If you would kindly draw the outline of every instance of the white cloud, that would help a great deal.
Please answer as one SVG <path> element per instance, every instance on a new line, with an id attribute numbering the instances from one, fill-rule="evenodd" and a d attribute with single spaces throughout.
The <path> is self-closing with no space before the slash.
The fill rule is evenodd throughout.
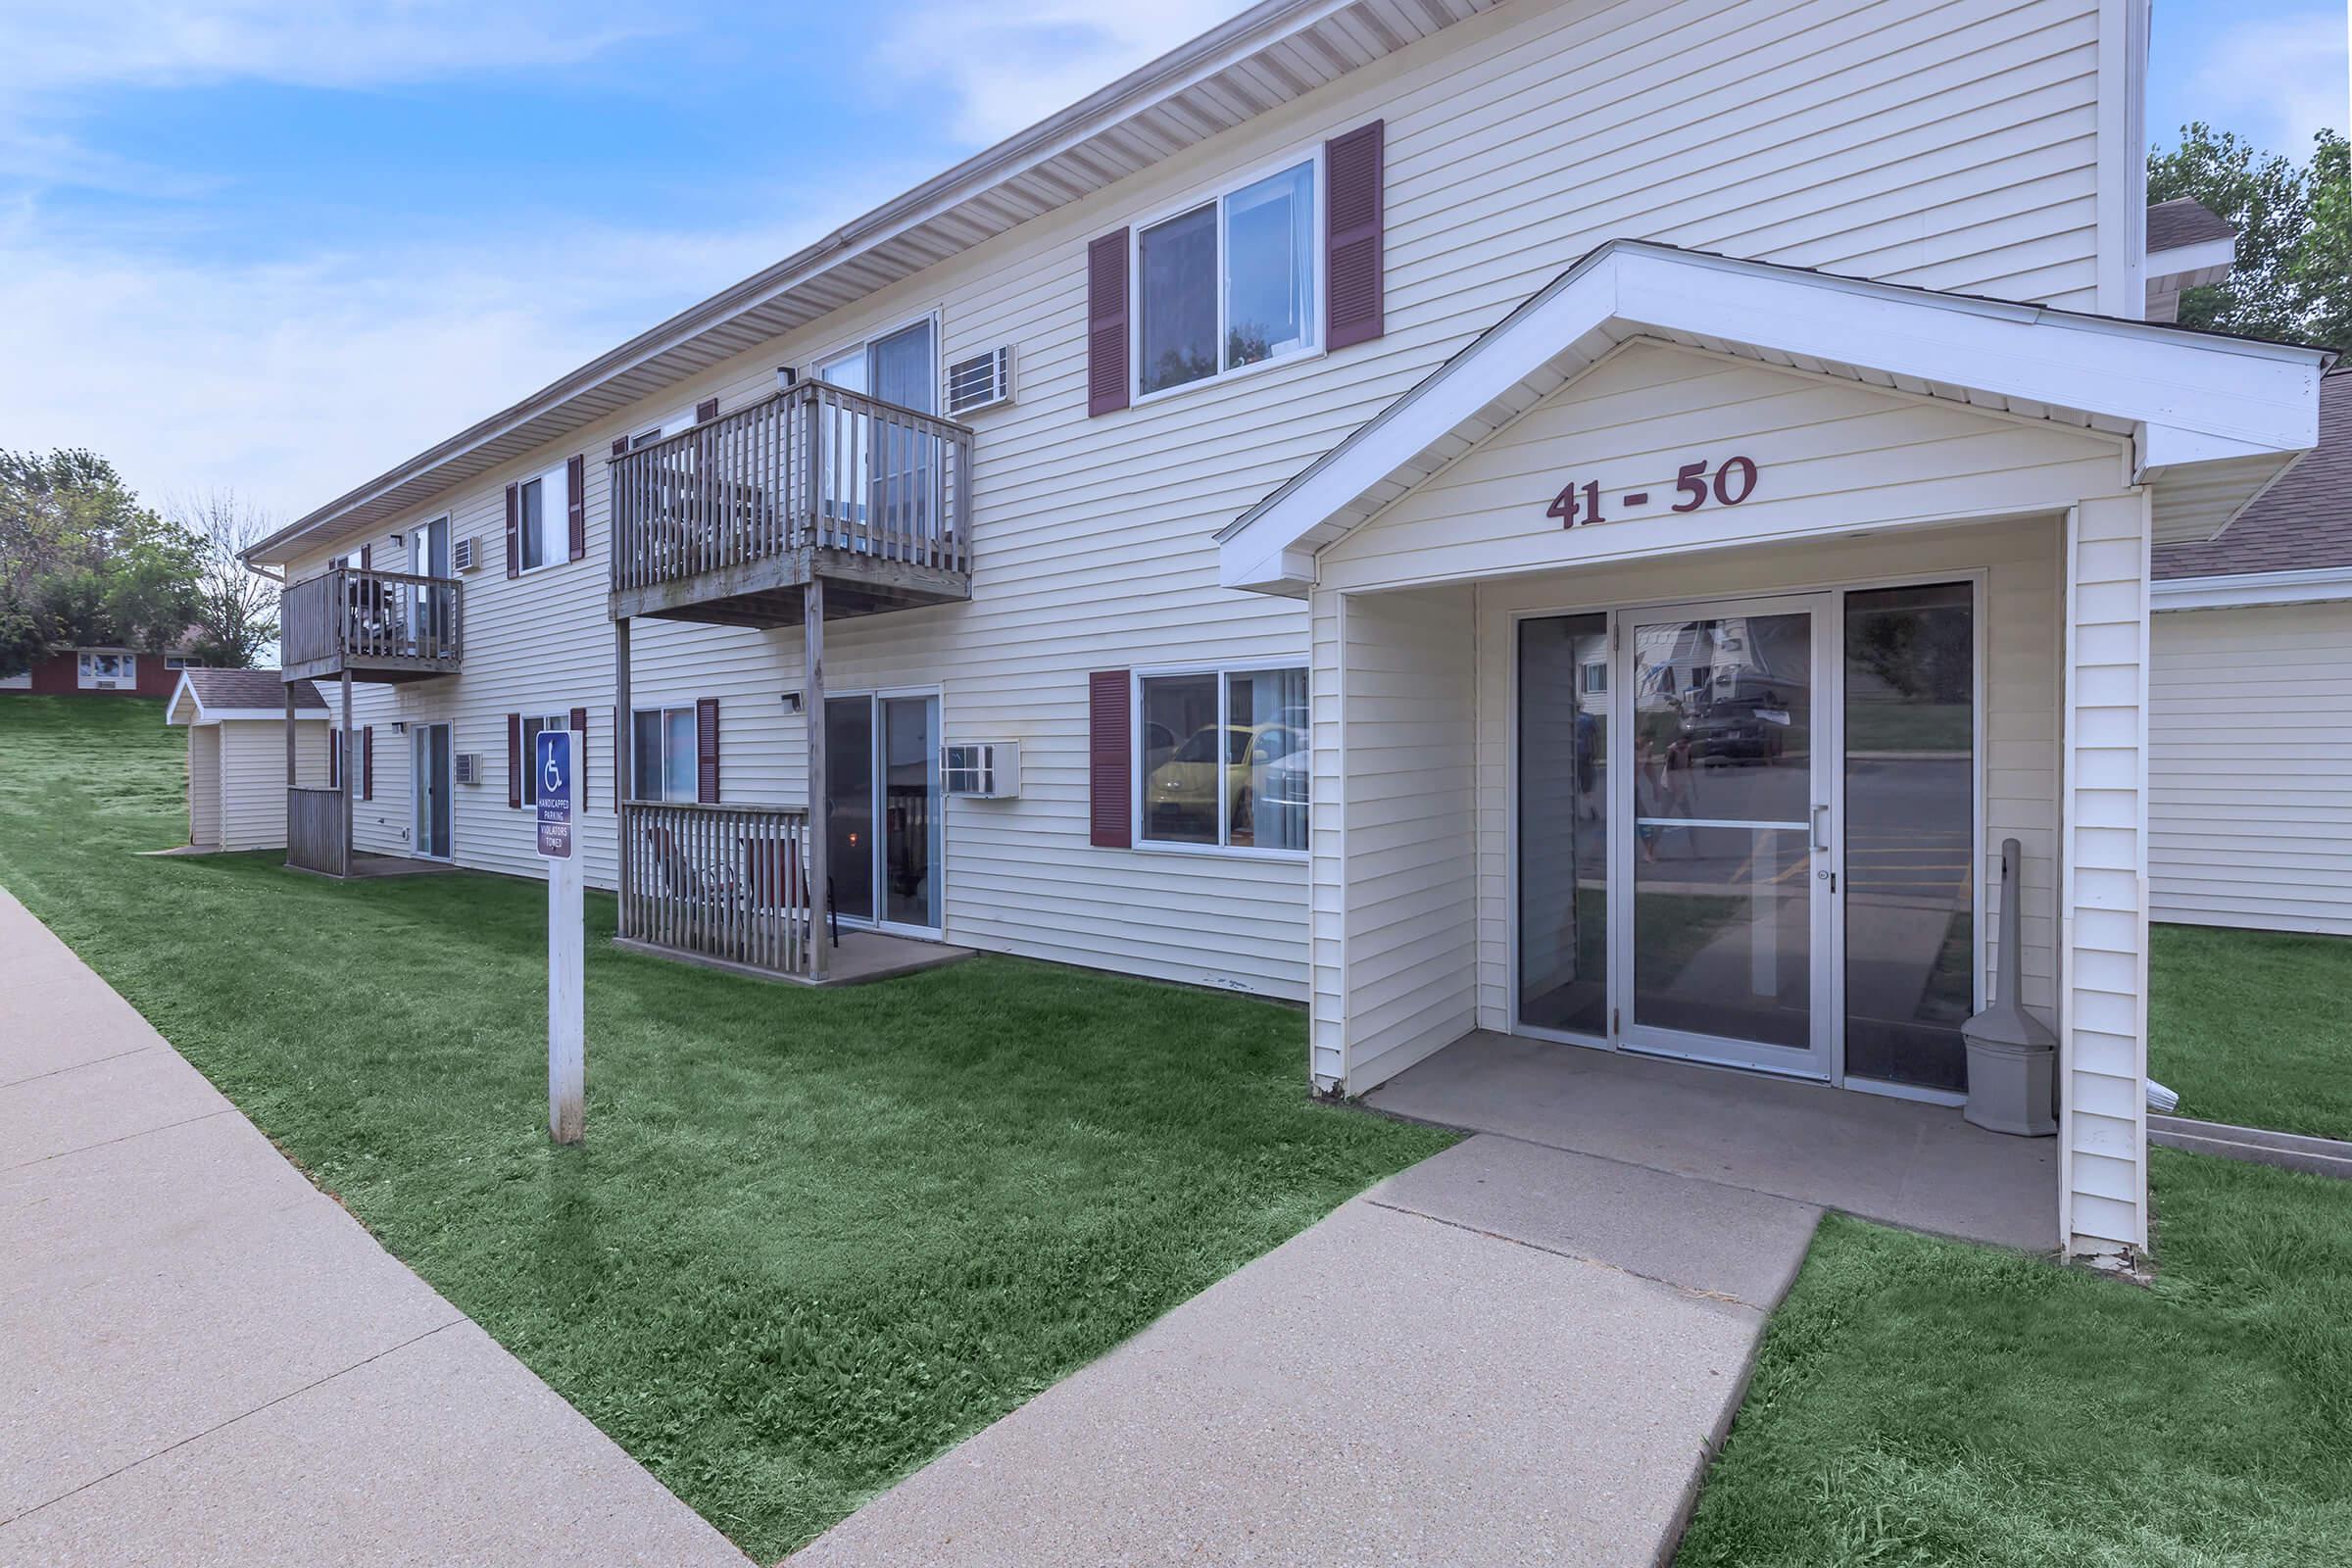
<path id="1" fill-rule="evenodd" d="M 2199 64 L 2190 72 L 2187 95 L 2193 109 L 2185 118 L 2202 120 L 2250 137 L 2257 145 L 2302 158 L 2308 155 L 2313 135 L 2324 126 L 2344 130 L 2352 114 L 2347 105 L 2347 21 L 2343 10 L 2331 9 L 2298 15 L 2248 20 L 2228 25 L 2204 45 Z"/>
<path id="2" fill-rule="evenodd" d="M 1248 8 L 1249 0 L 1158 0 L 1152 4 L 1107 5 L 1094 0 L 928 0 L 910 6 L 881 31 L 875 64 L 917 85 L 943 88 L 951 95 L 950 116 L 955 135 L 975 144 L 991 144 L 1052 114 Z"/>
<path id="3" fill-rule="evenodd" d="M 0 447 L 86 446 L 106 454 L 149 499 L 230 486 L 284 518 L 302 514 L 503 407 L 692 302 L 804 245 L 843 215 L 810 211 L 803 222 L 702 234 L 576 229 L 542 233 L 529 249 L 486 233 L 480 243 L 311 256 L 264 265 L 217 265 L 205 259 L 47 232 L 33 219 L 0 217 Z"/>
<path id="4" fill-rule="evenodd" d="M 627 8 L 612 0 L 525 0 L 521 3 L 484 4 L 479 0 L 9 0 L 5 49 L 0 49 L 0 87 L 40 93 L 106 85 L 167 85 L 232 80 L 261 80 L 318 86 L 360 86 L 584 60 L 624 39 L 665 29 L 660 9 Z"/>

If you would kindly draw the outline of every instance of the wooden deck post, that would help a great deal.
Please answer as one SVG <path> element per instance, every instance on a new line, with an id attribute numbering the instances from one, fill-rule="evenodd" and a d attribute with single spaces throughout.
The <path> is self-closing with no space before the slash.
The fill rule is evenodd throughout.
<path id="1" fill-rule="evenodd" d="M 296 687 L 292 680 L 282 681 L 285 736 L 285 805 L 288 850 L 291 858 L 294 842 L 294 815 L 296 805 L 294 794 L 298 775 Z"/>
<path id="2" fill-rule="evenodd" d="M 813 574 L 804 589 L 805 683 L 804 703 L 808 840 L 807 866 L 810 913 L 808 971 L 811 980 L 824 981 L 829 969 L 828 920 L 829 889 L 826 727 L 823 664 L 823 578 Z"/>
<path id="3" fill-rule="evenodd" d="M 636 782 L 633 777 L 633 721 L 631 680 L 631 631 L 628 617 L 615 619 L 615 684 L 613 779 L 615 792 L 614 812 L 617 855 L 618 935 L 625 938 L 635 935 L 630 923 L 631 851 L 625 805 L 637 797 Z"/>
<path id="4" fill-rule="evenodd" d="M 355 756 L 352 742 L 353 726 L 353 677 L 347 665 L 341 677 L 342 755 L 338 770 L 341 789 L 342 833 L 340 874 L 348 880 L 352 871 L 352 834 L 354 818 L 354 775 L 359 759 Z"/>

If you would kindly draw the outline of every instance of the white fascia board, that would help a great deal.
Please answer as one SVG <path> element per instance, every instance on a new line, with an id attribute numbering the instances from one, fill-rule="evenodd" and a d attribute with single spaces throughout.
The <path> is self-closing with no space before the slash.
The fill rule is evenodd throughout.
<path id="1" fill-rule="evenodd" d="M 2158 612 L 2274 606 L 2352 600 L 2352 565 L 2155 580 L 2150 584 L 2151 609 Z"/>
<path id="2" fill-rule="evenodd" d="M 2226 271 L 2234 266 L 2234 237 L 2223 237 L 2182 246 L 2151 251 L 2146 255 L 2145 268 L 2149 287 L 2160 287 L 2171 279 L 2218 269 Z"/>
<path id="3" fill-rule="evenodd" d="M 1273 566 L 1399 472 L 1406 462 L 1477 416 L 1569 346 L 1603 327 L 1614 337 L 1671 332 L 1852 366 L 2128 422 L 2139 433 L 2142 466 L 2152 468 L 2309 449 L 2317 443 L 2317 383 L 2330 357 L 2321 350 L 2214 336 L 2169 327 L 1856 279 L 1618 240 L 1593 252 L 1220 534 L 1222 581 L 1228 586 L 1281 592 Z"/>

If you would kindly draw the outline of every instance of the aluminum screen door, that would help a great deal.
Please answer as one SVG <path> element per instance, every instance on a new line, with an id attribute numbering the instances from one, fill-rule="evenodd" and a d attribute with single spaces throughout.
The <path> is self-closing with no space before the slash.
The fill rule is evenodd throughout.
<path id="1" fill-rule="evenodd" d="M 1836 718 L 1822 641 L 1835 621 L 1833 595 L 1620 612 L 1615 800 L 1614 949 L 1621 1042 L 1630 1049 L 1820 1077 L 1830 1073 L 1830 963 L 1834 872 Z"/>

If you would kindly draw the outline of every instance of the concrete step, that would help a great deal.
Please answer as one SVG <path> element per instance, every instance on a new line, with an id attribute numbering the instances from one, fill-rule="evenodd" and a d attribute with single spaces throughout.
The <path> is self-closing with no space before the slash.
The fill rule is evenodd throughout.
<path id="1" fill-rule="evenodd" d="M 2352 1142 L 2278 1132 L 2151 1113 L 2148 1118 L 2149 1139 L 2160 1146 L 2352 1180 Z"/>

